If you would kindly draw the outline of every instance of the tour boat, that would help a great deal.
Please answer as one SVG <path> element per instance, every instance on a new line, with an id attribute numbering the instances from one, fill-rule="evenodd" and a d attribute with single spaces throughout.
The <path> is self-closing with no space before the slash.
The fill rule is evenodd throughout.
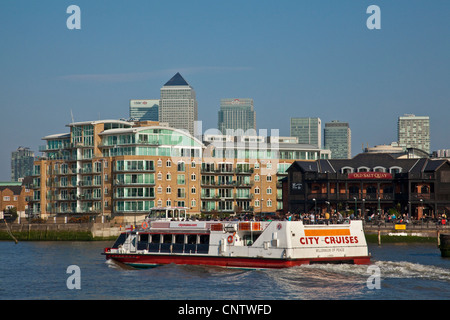
<path id="1" fill-rule="evenodd" d="M 131 228 L 121 234 L 111 248 L 105 248 L 103 254 L 109 259 L 136 268 L 146 268 L 169 264 L 221 266 L 220 267 L 257 269 L 262 268 L 286 268 L 304 264 L 331 263 L 370 264 L 370 258 L 361 220 L 353 220 L 343 224 L 305 224 L 301 221 L 203 221 L 186 219 L 186 208 L 169 208 L 153 208 L 143 222 L 138 228 Z"/>

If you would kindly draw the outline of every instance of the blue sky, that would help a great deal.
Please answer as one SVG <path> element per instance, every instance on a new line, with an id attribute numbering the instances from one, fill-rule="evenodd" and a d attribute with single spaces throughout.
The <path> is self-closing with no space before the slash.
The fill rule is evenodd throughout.
<path id="1" fill-rule="evenodd" d="M 450 1 L 356 0 L 278 1 L 256 0 L 227 1 L 201 0 L 186 1 L 48 0 L 43 1 L 1 0 L 0 5 L 0 148 L 0 180 L 10 180 L 10 154 L 19 146 L 28 146 L 37 153 L 42 137 L 51 134 L 68 132 L 67 124 L 71 122 L 71 110 L 75 121 L 127 118 L 130 99 L 159 99 L 161 86 L 178 71 L 195 88 L 199 106 L 199 120 L 203 120 L 203 129 L 217 127 L 217 114 L 221 98 L 254 98 L 258 129 L 280 129 L 280 135 L 289 135 L 289 117 L 320 117 L 323 123 L 333 120 L 348 121 L 352 130 L 352 154 L 360 153 L 362 144 L 371 146 L 396 142 L 397 118 L 406 113 L 430 116 L 432 150 L 450 148 Z M 81 8 L 81 30 L 70 30 L 66 28 L 67 7 L 73 4 Z M 381 8 L 381 30 L 368 30 L 366 8 L 373 3 Z"/>

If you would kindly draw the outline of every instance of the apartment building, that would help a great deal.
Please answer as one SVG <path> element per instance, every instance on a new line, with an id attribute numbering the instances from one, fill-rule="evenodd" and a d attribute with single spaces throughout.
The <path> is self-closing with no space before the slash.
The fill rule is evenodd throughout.
<path id="1" fill-rule="evenodd" d="M 68 125 L 70 133 L 51 135 L 42 138 L 47 144 L 41 148 L 45 156 L 35 161 L 33 173 L 33 212 L 44 217 L 59 215 L 91 215 L 122 216 L 132 221 L 137 216 L 142 216 L 152 207 L 174 206 L 187 207 L 190 214 L 199 215 L 246 213 L 255 214 L 282 210 L 282 195 L 280 179 L 286 177 L 286 171 L 293 161 L 303 159 L 328 159 L 331 152 L 314 147 L 292 143 L 292 139 L 276 137 L 258 137 L 205 136 L 202 142 L 183 130 L 172 128 L 157 122 L 132 122 L 117 120 L 102 120 L 72 123 Z"/>
<path id="2" fill-rule="evenodd" d="M 31 178 L 27 177 L 20 182 L 0 182 L 0 219 L 4 218 L 6 213 L 10 212 L 11 209 L 15 209 L 19 218 L 26 218 L 29 208 L 29 201 L 32 199 L 33 191 L 30 187 L 31 182 Z"/>

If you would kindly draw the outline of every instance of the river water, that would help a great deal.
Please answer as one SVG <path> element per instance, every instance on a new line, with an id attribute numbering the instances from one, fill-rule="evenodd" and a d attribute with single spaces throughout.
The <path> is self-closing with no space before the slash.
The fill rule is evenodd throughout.
<path id="1" fill-rule="evenodd" d="M 419 299 L 446 300 L 450 299 L 450 259 L 441 257 L 440 252 L 435 244 L 398 244 L 368 245 L 373 258 L 371 269 L 366 266 L 342 265 L 320 265 L 302 266 L 279 270 L 238 270 L 213 267 L 168 265 L 146 270 L 123 269 L 112 262 L 107 262 L 101 253 L 104 247 L 111 246 L 111 242 L 22 242 L 16 243 L 3 241 L 0 245 L 0 300 L 115 300 L 120 299 L 173 300 L 321 300 L 414 300 Z M 76 266 L 77 270 L 73 271 L 68 266 Z M 78 283 L 79 288 L 68 289 Z"/>

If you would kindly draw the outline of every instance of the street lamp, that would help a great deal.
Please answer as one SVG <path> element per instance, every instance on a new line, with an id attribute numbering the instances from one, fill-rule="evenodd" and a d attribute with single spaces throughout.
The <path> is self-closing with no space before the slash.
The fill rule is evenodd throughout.
<path id="1" fill-rule="evenodd" d="M 362 213 L 361 215 L 364 222 L 365 219 L 365 199 L 362 199 Z"/>
<path id="2" fill-rule="evenodd" d="M 315 206 L 314 213 L 314 224 L 316 223 L 316 219 L 317 211 L 316 213 L 317 205 L 316 207 L 317 203 L 315 198 L 311 199 L 314 201 L 314 208 Z"/>
<path id="3" fill-rule="evenodd" d="M 421 218 L 423 218 L 423 199 L 420 199 L 421 213 Z"/>
<path id="4" fill-rule="evenodd" d="M 381 214 L 380 199 L 380 197 L 378 197 L 378 216 L 382 215 Z"/>
<path id="5" fill-rule="evenodd" d="M 408 201 L 408 220 L 412 219 L 411 218 L 411 203 L 412 202 Z"/>
<path id="6" fill-rule="evenodd" d="M 357 214 L 357 199 L 358 198 L 354 197 L 355 203 L 355 217 Z"/>

